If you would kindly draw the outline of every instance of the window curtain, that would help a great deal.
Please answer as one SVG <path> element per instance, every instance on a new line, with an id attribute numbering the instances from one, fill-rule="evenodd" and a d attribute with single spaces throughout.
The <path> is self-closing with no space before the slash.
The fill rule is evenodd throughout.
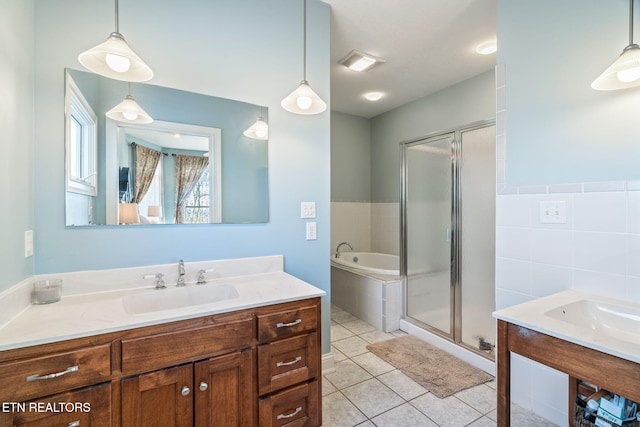
<path id="1" fill-rule="evenodd" d="M 196 156 L 176 155 L 176 208 L 175 223 L 180 224 L 184 223 L 184 203 L 200 178 L 202 174 L 208 165 L 209 161 L 208 157 L 200 156 Z"/>
<path id="2" fill-rule="evenodd" d="M 135 173 L 134 188 L 135 194 L 134 203 L 140 203 L 148 191 L 160 159 L 163 154 L 159 151 L 155 150 L 136 144 L 132 144 L 135 162 Z"/>

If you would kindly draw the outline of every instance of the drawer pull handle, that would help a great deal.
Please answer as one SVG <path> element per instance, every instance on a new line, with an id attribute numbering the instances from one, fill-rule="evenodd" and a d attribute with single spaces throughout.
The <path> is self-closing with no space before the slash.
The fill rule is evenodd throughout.
<path id="1" fill-rule="evenodd" d="M 298 407 L 292 412 L 288 414 L 281 414 L 277 416 L 277 420 L 290 418 L 298 414 L 303 409 L 302 407 Z"/>
<path id="2" fill-rule="evenodd" d="M 67 427 L 76 427 L 80 426 L 80 420 L 78 420 L 68 423 Z"/>
<path id="3" fill-rule="evenodd" d="M 302 360 L 302 358 L 303 357 L 299 356 L 294 359 L 288 362 L 278 362 L 276 365 L 277 367 L 288 366 L 294 365 Z"/>
<path id="4" fill-rule="evenodd" d="M 300 319 L 296 319 L 296 320 L 290 323 L 277 323 L 276 327 L 278 328 L 287 327 L 291 327 L 301 323 L 303 321 Z"/>
<path id="5" fill-rule="evenodd" d="M 56 378 L 72 372 L 75 372 L 79 370 L 79 368 L 77 365 L 73 366 L 72 366 L 61 372 L 49 374 L 47 375 L 41 375 L 37 374 L 28 376 L 26 377 L 26 381 L 28 382 L 40 380 L 46 380 Z"/>
<path id="6" fill-rule="evenodd" d="M 184 396 L 188 396 L 190 392 L 190 388 L 186 386 L 183 386 L 182 390 L 181 388 L 181 395 Z"/>
<path id="7" fill-rule="evenodd" d="M 199 389 L 202 391 L 206 391 L 208 388 L 208 384 L 205 382 L 201 382 L 199 385 Z"/>

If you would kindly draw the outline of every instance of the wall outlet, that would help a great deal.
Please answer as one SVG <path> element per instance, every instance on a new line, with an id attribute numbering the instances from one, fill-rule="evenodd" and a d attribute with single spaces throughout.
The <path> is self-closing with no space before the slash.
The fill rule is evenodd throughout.
<path id="1" fill-rule="evenodd" d="M 317 223 L 315 222 L 307 222 L 306 225 L 306 240 L 316 240 L 317 238 Z"/>
<path id="2" fill-rule="evenodd" d="M 301 202 L 301 218 L 304 219 L 315 218 L 316 216 L 316 206 L 315 202 Z"/>
<path id="3" fill-rule="evenodd" d="M 25 258 L 27 258 L 34 255 L 33 254 L 34 249 L 33 246 L 33 230 L 28 230 L 24 232 L 24 254 Z"/>
<path id="4" fill-rule="evenodd" d="M 540 223 L 551 224 L 567 224 L 566 211 L 566 201 L 541 201 L 539 205 L 539 217 Z"/>

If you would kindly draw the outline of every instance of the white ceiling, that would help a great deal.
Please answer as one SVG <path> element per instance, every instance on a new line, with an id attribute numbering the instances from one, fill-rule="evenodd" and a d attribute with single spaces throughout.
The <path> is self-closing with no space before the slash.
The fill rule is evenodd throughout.
<path id="1" fill-rule="evenodd" d="M 496 37 L 496 0 L 322 0 L 331 5 L 331 109 L 337 111 L 369 118 L 433 93 L 491 69 L 495 66 L 495 54 L 485 56 L 475 53 L 475 45 Z M 384 58 L 387 62 L 362 73 L 351 71 L 337 62 L 354 49 Z M 386 94 L 381 100 L 373 102 L 364 99 L 363 94 L 370 91 L 380 91 Z"/>

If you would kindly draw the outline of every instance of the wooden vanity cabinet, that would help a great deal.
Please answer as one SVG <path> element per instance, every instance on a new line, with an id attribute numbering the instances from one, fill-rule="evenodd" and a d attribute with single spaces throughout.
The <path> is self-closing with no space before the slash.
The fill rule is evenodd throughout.
<path id="1" fill-rule="evenodd" d="M 6 410 L 6 405 L 0 412 L 0 427 L 18 426 L 39 427 L 63 426 L 122 427 L 152 426 L 156 427 L 205 426 L 321 426 L 320 380 L 321 376 L 320 298 L 303 300 L 201 317 L 0 352 L 0 402 L 19 403 L 28 406 L 30 402 L 41 405 L 51 402 L 90 405 L 90 411 L 54 412 L 50 411 Z"/>

